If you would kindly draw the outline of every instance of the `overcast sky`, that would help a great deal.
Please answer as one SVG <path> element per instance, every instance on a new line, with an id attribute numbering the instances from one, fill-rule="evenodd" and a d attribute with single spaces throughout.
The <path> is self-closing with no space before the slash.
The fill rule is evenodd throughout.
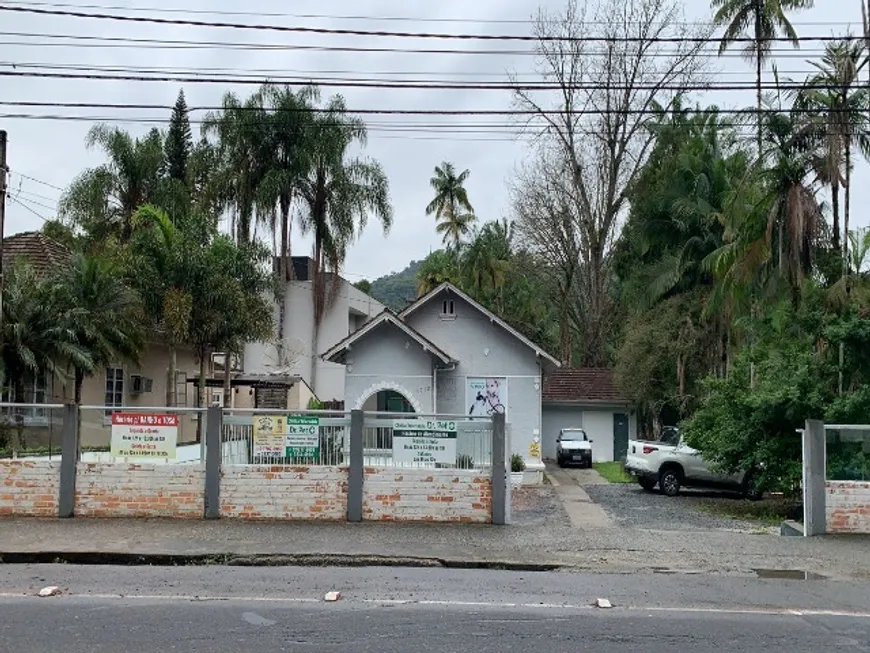
<path id="1" fill-rule="evenodd" d="M 467 55 L 197 49 L 46 47 L 47 39 L 8 35 L 12 32 L 106 37 L 333 46 L 373 46 L 519 50 L 529 47 L 524 43 L 447 42 L 343 36 L 311 35 L 116 22 L 0 12 L 0 70 L 27 70 L 27 64 L 206 69 L 213 75 L 256 70 L 279 70 L 318 79 L 331 76 L 468 81 L 503 81 L 508 69 L 527 79 L 533 71 L 534 58 L 517 54 Z M 467 189 L 481 221 L 510 216 L 507 182 L 528 153 L 525 144 L 502 135 L 384 131 L 387 124 L 440 121 L 466 125 L 489 120 L 503 124 L 508 118 L 373 117 L 367 154 L 381 161 L 389 176 L 396 224 L 386 240 L 374 222 L 351 251 L 344 271 L 349 280 L 377 277 L 403 268 L 410 260 L 421 258 L 440 245 L 432 220 L 423 213 L 432 196 L 428 183 L 435 165 L 446 160 L 473 171 Z M 200 15 L 136 12 L 129 15 L 376 30 L 529 34 L 529 19 L 539 6 L 560 9 L 565 0 L 442 0 L 437 3 L 360 0 L 351 2 L 296 0 L 292 3 L 261 0 L 182 0 L 171 5 L 175 9 L 412 18 L 419 19 L 462 19 L 462 23 L 313 18 Z M 40 228 L 43 222 L 34 212 L 51 219 L 61 191 L 82 169 L 102 163 L 100 152 L 86 150 L 84 141 L 90 122 L 0 118 L 0 127 L 9 132 L 10 195 L 20 201 L 7 202 L 6 234 Z M 0 79 L 0 101 L 40 101 L 173 104 L 180 87 L 179 83 L 67 80 L 4 77 Z M 510 109 L 511 97 L 507 91 L 477 91 L 342 89 L 350 109 Z M 852 33 L 860 33 L 860 0 L 818 0 L 818 8 L 792 15 L 801 35 L 826 36 L 843 33 L 851 23 Z M 166 118 L 166 113 L 145 110 L 115 111 L 92 109 L 32 109 L 0 106 L 0 113 L 71 114 L 109 118 Z M 255 86 L 187 83 L 183 85 L 190 106 L 215 106 L 228 89 L 246 96 Z M 781 72 L 802 81 L 808 67 L 803 59 L 819 54 L 822 45 L 808 42 L 799 54 L 778 59 Z M 737 57 L 717 61 L 721 80 L 746 82 L 754 79 L 751 66 Z M 867 225 L 866 165 L 857 169 L 852 224 Z M 699 103 L 733 107 L 752 105 L 753 93 L 721 93 L 695 97 Z M 140 8 L 165 6 L 160 0 L 82 0 L 74 4 Z M 687 21 L 706 21 L 711 17 L 707 0 L 686 0 Z M 295 235 L 294 254 L 308 253 L 311 244 Z M 151 125 L 118 123 L 139 136 Z M 1 3 L 36 6 L 37 2 Z"/>

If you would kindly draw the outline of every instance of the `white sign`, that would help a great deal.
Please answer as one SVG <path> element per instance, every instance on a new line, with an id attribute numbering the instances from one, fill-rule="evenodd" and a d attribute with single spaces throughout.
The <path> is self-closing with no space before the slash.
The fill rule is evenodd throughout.
<path id="1" fill-rule="evenodd" d="M 253 456 L 283 457 L 285 453 L 287 428 L 285 416 L 258 415 L 254 417 L 253 449 Z"/>
<path id="2" fill-rule="evenodd" d="M 455 421 L 417 420 L 394 421 L 393 430 L 393 462 L 399 464 L 425 466 L 444 464 L 452 466 L 456 465 L 457 426 Z"/>
<path id="3" fill-rule="evenodd" d="M 176 459 L 176 451 L 178 428 L 178 416 L 174 414 L 114 413 L 112 417 L 111 446 L 111 455 L 118 457 L 172 460 Z"/>
<path id="4" fill-rule="evenodd" d="M 508 394 L 507 379 L 503 377 L 488 377 L 486 378 L 467 378 L 466 397 L 466 408 L 468 416 L 477 417 L 491 417 L 495 414 L 507 414 Z"/>

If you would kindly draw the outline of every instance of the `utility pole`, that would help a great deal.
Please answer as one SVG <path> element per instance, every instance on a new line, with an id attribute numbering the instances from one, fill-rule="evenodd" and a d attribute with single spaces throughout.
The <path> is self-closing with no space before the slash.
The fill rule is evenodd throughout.
<path id="1" fill-rule="evenodd" d="M 3 254 L 5 227 L 5 217 L 7 178 L 8 167 L 7 164 L 7 132 L 0 129 L 0 326 L 2 326 L 3 315 L 2 292 L 5 285 L 5 281 L 3 259 Z"/>

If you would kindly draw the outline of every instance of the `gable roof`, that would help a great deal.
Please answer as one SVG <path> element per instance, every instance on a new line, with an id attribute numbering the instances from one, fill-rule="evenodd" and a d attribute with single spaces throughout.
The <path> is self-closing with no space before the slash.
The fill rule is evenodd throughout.
<path id="1" fill-rule="evenodd" d="M 4 266 L 9 265 L 15 258 L 26 258 L 39 275 L 45 275 L 60 264 L 65 263 L 71 256 L 71 252 L 64 245 L 46 236 L 42 232 L 35 231 L 14 234 L 3 239 L 2 257 Z"/>
<path id="2" fill-rule="evenodd" d="M 543 386 L 542 399 L 544 403 L 613 403 L 620 404 L 629 403 L 616 385 L 613 371 L 608 369 L 592 368 L 563 368 L 553 372 L 545 377 Z"/>
<path id="3" fill-rule="evenodd" d="M 399 319 L 404 320 L 417 309 L 425 305 L 433 298 L 445 291 L 453 293 L 462 299 L 487 317 L 492 323 L 496 323 L 528 347 L 534 350 L 538 356 L 546 359 L 558 368 L 562 366 L 558 360 L 522 334 L 494 313 L 486 308 L 449 282 L 445 282 L 422 297 L 406 308 L 398 315 Z"/>
<path id="4" fill-rule="evenodd" d="M 386 309 L 377 316 L 326 352 L 321 355 L 321 359 L 332 362 L 342 363 L 347 350 L 355 343 L 385 323 L 392 324 L 416 342 L 427 352 L 439 359 L 443 364 L 448 365 L 456 362 L 452 357 L 400 319 L 390 309 Z"/>

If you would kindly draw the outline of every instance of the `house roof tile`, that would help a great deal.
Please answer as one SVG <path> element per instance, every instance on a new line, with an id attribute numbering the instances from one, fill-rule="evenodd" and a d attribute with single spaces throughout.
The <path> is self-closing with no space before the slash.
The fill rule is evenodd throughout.
<path id="1" fill-rule="evenodd" d="M 70 258 L 71 252 L 63 245 L 39 232 L 22 232 L 4 238 L 2 255 L 4 267 L 9 265 L 14 259 L 22 257 L 28 259 L 39 274 L 45 274 Z"/>
<path id="2" fill-rule="evenodd" d="M 561 368 L 553 371 L 545 377 L 542 396 L 544 402 L 557 403 L 627 403 L 628 401 L 616 385 L 613 371 L 608 369 L 584 368 Z"/>

